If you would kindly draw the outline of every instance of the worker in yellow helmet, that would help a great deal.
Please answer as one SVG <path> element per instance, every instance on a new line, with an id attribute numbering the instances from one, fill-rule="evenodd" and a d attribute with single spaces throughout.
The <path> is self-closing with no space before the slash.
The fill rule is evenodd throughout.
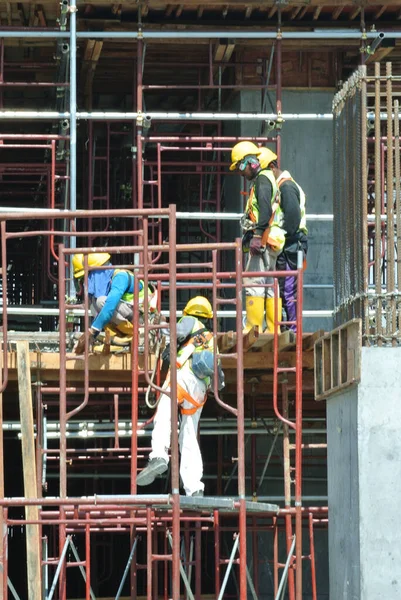
<path id="1" fill-rule="evenodd" d="M 125 269 L 111 268 L 110 253 L 90 253 L 88 257 L 88 267 L 93 267 L 88 273 L 88 291 L 91 311 L 95 318 L 89 330 L 90 339 L 92 342 L 107 325 L 116 330 L 118 334 L 125 336 L 132 336 L 133 327 L 132 322 L 133 316 L 134 274 L 130 271 Z M 82 281 L 84 274 L 84 254 L 75 254 L 72 261 L 74 273 L 74 278 L 78 281 Z M 155 310 L 157 302 L 156 290 L 149 288 L 149 304 L 150 310 Z M 145 291 L 143 281 L 139 281 L 139 300 L 140 306 L 143 301 Z M 82 336 L 75 350 L 77 354 L 84 352 L 84 336 Z"/>
<path id="2" fill-rule="evenodd" d="M 297 269 L 298 251 L 302 251 L 305 258 L 308 250 L 308 244 L 306 220 L 306 196 L 303 190 L 286 169 L 282 171 L 278 166 L 275 154 L 269 148 L 260 148 L 259 159 L 262 169 L 271 169 L 275 177 L 280 195 L 280 209 L 283 214 L 283 227 L 285 231 L 285 244 L 277 259 L 276 269 L 282 271 L 291 271 Z M 286 314 L 286 320 L 290 322 L 289 329 L 296 331 L 296 315 L 297 281 L 295 277 L 290 276 L 279 279 L 281 300 Z"/>
<path id="3" fill-rule="evenodd" d="M 236 144 L 232 149 L 230 171 L 237 171 L 252 184 L 241 224 L 244 231 L 243 240 L 243 246 L 244 252 L 249 252 L 249 257 L 246 268 L 247 271 L 262 272 L 264 276 L 247 278 L 243 281 L 246 288 L 246 322 L 245 331 L 249 331 L 254 326 L 258 326 L 262 332 L 265 313 L 267 331 L 274 332 L 275 304 L 275 299 L 278 305 L 278 319 L 281 320 L 281 309 L 280 300 L 274 297 L 273 282 L 272 278 L 267 276 L 268 272 L 275 270 L 277 258 L 283 248 L 285 240 L 285 231 L 283 227 L 283 214 L 279 205 L 276 180 L 271 169 L 263 168 L 260 162 L 260 148 L 250 141 L 243 141 Z M 276 155 L 270 151 L 273 159 L 277 159 Z M 272 284 L 266 288 L 265 284 Z"/>
<path id="4" fill-rule="evenodd" d="M 214 367 L 214 352 L 213 335 L 210 331 L 210 319 L 214 316 L 210 302 L 204 296 L 196 296 L 189 301 L 183 311 L 183 316 L 177 325 L 177 398 L 181 415 L 179 442 L 181 456 L 180 467 L 180 474 L 185 492 L 187 496 L 203 496 L 204 490 L 203 477 L 203 462 L 197 436 L 200 416 L 207 397 L 207 391 L 213 387 Z M 149 463 L 137 476 L 137 486 L 149 486 L 158 475 L 165 473 L 168 468 L 171 431 L 171 398 L 163 393 L 158 403 L 151 443 L 152 447 Z M 218 389 L 224 388 L 224 376 L 218 364 Z M 170 381 L 169 370 L 163 388 L 169 390 Z M 169 350 L 168 346 L 162 357 L 169 363 Z"/>

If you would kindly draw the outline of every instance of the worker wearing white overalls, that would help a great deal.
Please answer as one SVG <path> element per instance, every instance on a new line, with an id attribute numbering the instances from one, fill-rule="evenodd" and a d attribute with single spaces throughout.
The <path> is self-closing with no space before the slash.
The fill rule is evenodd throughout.
<path id="1" fill-rule="evenodd" d="M 188 302 L 183 312 L 183 316 L 177 325 L 177 399 L 180 407 L 181 419 L 179 438 L 179 444 L 181 456 L 180 467 L 180 475 L 186 496 L 203 496 L 204 491 L 203 476 L 203 462 L 197 436 L 200 416 L 207 397 L 207 392 L 212 387 L 213 369 L 213 336 L 208 329 L 208 320 L 213 317 L 212 307 L 206 298 L 198 296 Z M 137 486 L 145 486 L 151 484 L 157 476 L 167 471 L 169 459 L 168 453 L 171 441 L 171 400 L 168 395 L 162 394 L 159 401 L 155 417 L 151 443 L 152 449 L 147 467 L 140 472 L 137 478 Z M 224 388 L 224 376 L 219 366 L 219 389 Z M 169 372 L 163 387 L 169 391 Z M 164 355 L 168 355 L 168 350 Z"/>

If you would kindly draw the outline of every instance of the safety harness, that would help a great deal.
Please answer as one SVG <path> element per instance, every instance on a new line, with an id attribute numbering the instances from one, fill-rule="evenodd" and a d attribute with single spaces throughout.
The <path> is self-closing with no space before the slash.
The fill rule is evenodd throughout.
<path id="1" fill-rule="evenodd" d="M 202 328 L 191 334 L 191 336 L 180 347 L 180 351 L 188 347 L 188 352 L 186 353 L 184 362 L 175 364 L 179 370 L 184 366 L 191 357 L 193 353 L 200 349 L 207 349 L 209 341 L 213 338 L 213 334 L 206 329 L 208 328 Z M 207 398 L 207 393 L 202 402 L 196 401 L 181 385 L 177 383 L 177 400 L 180 407 L 181 414 L 186 415 L 192 415 L 196 413 L 196 411 L 202 408 L 206 402 Z M 185 408 L 181 405 L 186 401 L 191 404 L 194 408 Z M 167 383 L 169 386 L 169 378 Z"/>

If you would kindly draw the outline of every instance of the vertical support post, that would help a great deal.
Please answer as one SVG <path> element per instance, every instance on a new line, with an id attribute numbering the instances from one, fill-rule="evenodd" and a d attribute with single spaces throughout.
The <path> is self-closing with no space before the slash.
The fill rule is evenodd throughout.
<path id="1" fill-rule="evenodd" d="M 284 471 L 284 496 L 285 508 L 291 508 L 291 479 L 290 456 L 290 450 L 289 427 L 287 423 L 283 421 L 283 449 Z M 293 539 L 292 524 L 292 514 L 285 514 L 285 521 L 286 549 L 288 555 L 290 551 Z M 288 384 L 286 380 L 282 385 L 283 417 L 288 420 L 289 416 Z M 294 600 L 295 596 L 294 577 L 293 565 L 290 563 L 288 592 L 289 594 L 289 600 Z"/>
<path id="2" fill-rule="evenodd" d="M 214 517 L 214 544 L 215 554 L 214 559 L 215 557 L 215 597 L 217 598 L 219 594 L 220 590 L 220 527 L 219 512 L 216 508 L 213 513 Z"/>
<path id="3" fill-rule="evenodd" d="M 396 220 L 397 228 L 396 226 L 397 238 L 396 242 L 397 246 L 397 253 L 401 252 L 401 183 L 400 179 L 401 175 L 400 146 L 400 134 L 399 111 L 399 101 L 395 99 L 394 106 L 394 143 L 395 165 L 395 181 L 396 203 Z M 398 257 L 397 262 L 397 284 L 399 290 L 401 286 L 401 261 Z M 399 303 L 398 314 L 398 319 L 401 319 L 401 307 Z"/>
<path id="4" fill-rule="evenodd" d="M 177 392 L 177 369 L 171 368 L 170 373 L 171 429 L 171 473 L 172 495 L 172 595 L 174 599 L 180 598 L 180 513 L 179 478 L 178 433 L 177 429 L 178 415 Z M 176 209 L 175 205 L 170 205 L 169 232 L 169 265 L 170 287 L 169 305 L 170 315 L 170 346 L 171 364 L 176 365 L 177 347 L 176 320 L 177 303 L 176 270 L 177 259 L 176 254 Z"/>
<path id="5" fill-rule="evenodd" d="M 362 268 L 363 290 L 364 295 L 363 302 L 363 309 L 362 313 L 364 316 L 363 333 L 369 334 L 369 302 L 367 297 L 369 284 L 369 268 L 368 264 L 369 260 L 368 239 L 368 165 L 367 138 L 367 86 L 366 79 L 367 71 L 366 66 L 362 66 L 361 97 L 361 146 L 360 150 L 361 154 L 361 175 L 362 205 L 361 209 L 362 213 Z"/>
<path id="6" fill-rule="evenodd" d="M 381 142 L 380 137 L 381 133 L 380 118 L 380 63 L 375 62 L 375 142 L 374 146 L 375 150 L 375 224 L 374 251 L 375 275 L 375 292 L 377 295 L 376 320 L 376 332 L 378 345 L 382 346 L 382 310 L 381 287 L 381 203 L 382 199 L 381 178 Z"/>
<path id="7" fill-rule="evenodd" d="M 134 326 L 133 329 L 132 350 L 131 363 L 131 421 L 132 425 L 131 444 L 131 485 L 130 490 L 131 494 L 137 494 L 137 489 L 136 481 L 137 475 L 137 441 L 138 419 L 138 398 L 139 376 L 139 354 L 138 350 L 139 342 L 139 328 Z M 132 560 L 130 567 L 130 596 L 131 600 L 135 600 L 137 596 L 137 575 L 136 560 Z M 139 310 L 139 281 L 137 275 L 134 277 L 133 322 L 138 322 Z M 133 547 L 135 543 L 136 533 L 135 526 L 131 526 L 130 533 L 130 546 Z M 131 516 L 136 515 L 133 510 Z"/>
<path id="8" fill-rule="evenodd" d="M 24 492 L 26 499 L 37 499 L 36 479 L 34 475 L 36 471 L 33 415 L 30 360 L 29 353 L 29 343 L 21 340 L 17 345 L 17 361 L 19 398 L 21 429 L 22 460 L 23 464 Z M 41 559 L 40 528 L 38 524 L 27 524 L 26 530 L 27 566 L 28 596 L 29 600 L 41 600 Z M 27 521 L 39 521 L 39 506 L 26 506 L 25 511 Z"/>
<path id="9" fill-rule="evenodd" d="M 282 60 L 281 17 L 281 9 L 279 5 L 278 10 L 278 29 L 277 33 L 276 54 L 276 112 L 278 117 L 281 118 L 282 110 Z M 277 129 L 277 140 L 276 145 L 278 160 L 278 164 L 280 167 L 281 155 L 281 134 L 280 129 Z"/>
<path id="10" fill-rule="evenodd" d="M 76 115 L 77 109 L 77 52 L 76 23 L 77 11 L 76 0 L 70 0 L 70 4 L 69 8 L 70 14 L 70 38 L 69 42 L 70 46 L 70 111 L 70 210 L 75 211 L 77 207 L 76 197 L 77 181 L 77 119 Z M 75 285 L 71 276 L 69 288 L 69 295 L 73 297 L 75 293 Z M 69 240 L 69 248 L 76 248 L 76 238 L 72 235 Z M 70 225 L 71 231 L 75 231 L 75 221 L 70 219 Z M 72 254 L 70 257 L 70 275 L 73 272 L 72 267 Z"/>
<path id="11" fill-rule="evenodd" d="M 277 596 L 278 586 L 278 522 L 277 517 L 273 517 L 273 559 L 274 581 L 274 595 Z"/>
<path id="12" fill-rule="evenodd" d="M 142 158 L 143 150 L 142 136 L 143 126 L 143 89 L 142 85 L 143 79 L 143 63 L 144 59 L 143 48 L 143 39 L 137 39 L 137 105 L 136 109 L 138 115 L 136 124 L 137 134 L 137 208 L 143 208 L 143 156 Z"/>
<path id="13" fill-rule="evenodd" d="M 66 349 L 64 341 L 66 337 L 65 304 L 66 287 L 65 276 L 65 249 L 63 244 L 59 244 L 59 281 L 58 285 L 59 297 L 59 330 L 60 344 L 59 348 L 60 364 L 60 371 L 59 375 L 60 387 L 59 405 L 60 441 L 60 486 L 59 491 L 61 500 L 67 497 L 67 441 L 66 434 L 67 412 L 66 373 Z M 64 564 L 60 573 L 59 588 L 60 600 L 66 600 L 66 569 Z M 60 557 L 66 542 L 66 526 L 62 523 L 59 528 L 59 547 Z M 60 520 L 65 519 L 65 508 L 60 505 Z"/>
<path id="14" fill-rule="evenodd" d="M 86 593 L 85 600 L 91 600 L 92 595 L 91 592 L 91 570 L 90 547 L 90 514 L 88 511 L 85 515 L 86 522 L 85 529 L 85 560 L 86 574 L 85 585 Z"/>
<path id="15" fill-rule="evenodd" d="M 237 344 L 236 348 L 237 356 L 237 420 L 238 448 L 238 481 L 239 511 L 239 533 L 240 539 L 239 562 L 239 572 L 240 598 L 247 598 L 247 576 L 246 529 L 246 508 L 245 465 L 245 451 L 244 428 L 245 415 L 244 414 L 244 385 L 243 352 L 242 317 L 242 252 L 241 241 L 237 238 L 235 252 L 236 280 L 236 334 Z"/>
<path id="16" fill-rule="evenodd" d="M 0 499 L 3 501 L 5 492 L 4 489 L 4 449 L 3 426 L 3 393 L 0 392 Z M 6 556 L 5 551 L 4 538 L 7 538 L 7 529 L 4 520 L 4 508 L 0 506 L 0 565 L 4 573 L 6 570 L 5 566 Z M 3 356 L 0 352 L 0 390 L 2 386 L 2 366 Z M 4 595 L 3 585 L 0 585 L 0 600 L 6 600 L 7 596 L 7 591 Z"/>
<path id="17" fill-rule="evenodd" d="M 386 192 L 387 234 L 386 253 L 387 251 L 386 272 L 386 287 L 388 294 L 395 293 L 395 259 L 394 236 L 394 186 L 393 143 L 393 120 L 391 116 L 393 111 L 392 80 L 392 62 L 386 62 L 386 89 L 387 111 L 388 116 L 387 121 L 387 162 L 386 185 Z M 394 296 L 387 299 L 386 331 L 387 335 L 394 335 L 397 328 L 396 323 L 396 308 Z M 396 339 L 392 337 L 392 345 L 396 345 Z"/>
<path id="18" fill-rule="evenodd" d="M 196 562 L 195 573 L 195 600 L 201 600 L 201 583 L 202 579 L 201 572 L 202 565 L 201 556 L 201 522 L 196 521 L 195 526 L 196 527 L 195 534 L 195 557 Z"/>
<path id="19" fill-rule="evenodd" d="M 259 568 L 258 534 L 257 525 L 257 519 L 254 515 L 252 518 L 252 541 L 253 581 L 256 593 L 258 594 L 259 586 L 258 578 Z M 257 492 L 256 469 L 257 458 L 256 445 L 256 436 L 252 434 L 251 439 L 251 490 L 256 500 Z M 252 419 L 256 420 L 255 407 L 255 400 L 253 396 L 252 401 Z"/>
<path id="20" fill-rule="evenodd" d="M 303 254 L 301 250 L 298 252 L 297 279 L 297 313 L 296 317 L 297 323 L 296 350 L 296 387 L 295 410 L 295 505 L 296 512 L 295 519 L 296 555 L 296 600 L 302 600 L 302 380 L 302 333 L 303 329 L 302 324 L 303 290 Z"/>
<path id="21" fill-rule="evenodd" d="M 4 83 L 4 38 L 1 38 L 0 43 L 0 83 Z M 2 110 L 3 106 L 3 86 L 1 86 L 0 89 L 0 107 Z"/>
<path id="22" fill-rule="evenodd" d="M 149 506 L 147 506 L 146 511 L 146 517 L 147 539 L 147 597 L 146 595 L 147 600 L 152 600 L 152 572 L 153 568 L 152 555 L 152 508 Z M 157 563 L 155 562 L 154 566 L 156 567 Z"/>
<path id="23" fill-rule="evenodd" d="M 310 548 L 311 574 L 312 588 L 312 600 L 317 600 L 316 576 L 315 555 L 314 539 L 313 522 L 313 513 L 309 512 L 309 526 Z"/>

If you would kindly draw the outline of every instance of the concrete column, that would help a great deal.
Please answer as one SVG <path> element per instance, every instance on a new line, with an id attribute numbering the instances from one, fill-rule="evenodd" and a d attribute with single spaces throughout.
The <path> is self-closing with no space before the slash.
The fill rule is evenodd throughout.
<path id="1" fill-rule="evenodd" d="M 401 348 L 375 348 L 362 348 L 361 381 L 356 387 L 335 395 L 327 400 L 328 463 L 330 599 L 335 600 L 372 600 L 401 598 L 401 550 L 399 542 L 399 516 L 401 501 Z"/>

